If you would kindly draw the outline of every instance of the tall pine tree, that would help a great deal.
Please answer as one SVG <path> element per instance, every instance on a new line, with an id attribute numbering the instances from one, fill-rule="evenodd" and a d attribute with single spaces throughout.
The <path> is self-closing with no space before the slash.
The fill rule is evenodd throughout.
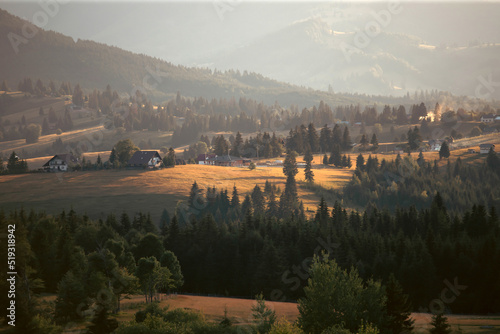
<path id="1" fill-rule="evenodd" d="M 313 156 L 310 150 L 308 150 L 305 155 L 304 157 L 304 161 L 306 162 L 305 172 L 304 170 L 305 175 L 305 179 L 306 181 L 311 183 L 314 182 L 314 173 L 312 170 L 312 164 Z"/>
<path id="2" fill-rule="evenodd" d="M 413 329 L 414 320 L 410 318 L 411 312 L 411 303 L 409 302 L 408 295 L 404 294 L 401 286 L 392 273 L 391 272 L 386 288 L 386 294 L 387 302 L 386 300 L 387 323 L 388 331 L 393 334 L 410 333 Z"/>

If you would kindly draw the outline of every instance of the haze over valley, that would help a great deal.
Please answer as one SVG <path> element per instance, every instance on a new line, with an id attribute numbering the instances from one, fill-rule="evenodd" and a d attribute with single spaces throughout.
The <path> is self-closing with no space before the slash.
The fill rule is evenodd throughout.
<path id="1" fill-rule="evenodd" d="M 365 1 L 190 1 L 0 0 L 0 246 L 0 292 L 0 333 L 227 334 L 498 334 L 500 330 L 500 87 L 500 1 Z"/>

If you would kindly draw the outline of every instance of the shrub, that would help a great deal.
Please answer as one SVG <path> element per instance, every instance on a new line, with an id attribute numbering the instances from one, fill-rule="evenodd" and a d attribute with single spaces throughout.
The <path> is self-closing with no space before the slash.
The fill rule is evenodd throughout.
<path id="1" fill-rule="evenodd" d="M 200 323 L 204 321 L 203 316 L 199 313 L 193 311 L 189 311 L 181 309 L 175 309 L 165 314 L 164 319 L 164 320 L 168 322 L 180 324 L 181 323 Z"/>
<path id="2" fill-rule="evenodd" d="M 271 327 L 269 334 L 303 334 L 303 331 L 295 324 L 293 324 L 289 322 L 284 318 L 282 318 L 274 323 Z"/>
<path id="3" fill-rule="evenodd" d="M 164 317 L 168 308 L 161 309 L 158 302 L 153 302 L 147 306 L 144 310 L 138 311 L 135 315 L 135 319 L 137 323 L 141 323 L 145 321 L 148 315 Z"/>
<path id="4" fill-rule="evenodd" d="M 324 330 L 323 330 L 321 334 L 351 334 L 351 332 L 347 329 L 340 325 L 334 325 L 330 327 Z"/>

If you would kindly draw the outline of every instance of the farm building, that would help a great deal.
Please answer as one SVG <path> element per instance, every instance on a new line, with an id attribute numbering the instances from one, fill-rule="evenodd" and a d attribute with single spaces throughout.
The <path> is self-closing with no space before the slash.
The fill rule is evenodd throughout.
<path id="1" fill-rule="evenodd" d="M 428 142 L 430 149 L 430 151 L 440 151 L 443 141 L 444 140 L 438 140 L 432 139 Z"/>
<path id="2" fill-rule="evenodd" d="M 214 158 L 217 156 L 214 154 L 199 154 L 197 160 L 198 164 L 209 164 L 208 159 Z"/>
<path id="3" fill-rule="evenodd" d="M 228 155 L 224 155 L 222 156 L 216 156 L 212 158 L 207 159 L 208 163 L 208 164 L 218 166 L 228 166 L 239 167 L 243 166 L 243 158 L 236 157 Z"/>
<path id="4" fill-rule="evenodd" d="M 494 152 L 495 148 L 495 145 L 493 144 L 480 144 L 480 154 L 488 154 L 491 148 L 492 148 Z"/>
<path id="5" fill-rule="evenodd" d="M 491 123 L 495 121 L 496 115 L 492 114 L 489 114 L 481 116 L 481 122 L 486 123 Z"/>
<path id="6" fill-rule="evenodd" d="M 128 167 L 137 168 L 159 168 L 161 165 L 162 159 L 157 151 L 136 151 L 128 162 Z"/>
<path id="7" fill-rule="evenodd" d="M 394 149 L 394 154 L 403 154 L 404 152 L 403 148 L 399 147 L 401 146 L 396 146 Z"/>
<path id="8" fill-rule="evenodd" d="M 75 157 L 71 154 L 60 154 L 56 155 L 43 165 L 43 170 L 50 172 L 65 172 L 74 169 L 80 165 L 79 159 Z"/>

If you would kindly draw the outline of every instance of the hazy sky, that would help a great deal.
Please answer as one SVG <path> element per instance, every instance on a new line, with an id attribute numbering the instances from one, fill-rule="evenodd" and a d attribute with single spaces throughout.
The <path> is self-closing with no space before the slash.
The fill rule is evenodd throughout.
<path id="1" fill-rule="evenodd" d="M 264 2 L 231 0 L 195 1 L 168 1 L 130 2 L 110 1 L 104 2 L 59 0 L 56 8 L 52 5 L 48 7 L 49 19 L 44 28 L 57 31 L 77 39 L 88 39 L 161 58 L 171 62 L 189 65 L 202 62 L 204 58 L 251 42 L 260 37 L 286 27 L 296 21 L 314 17 L 332 21 L 335 26 L 335 16 L 351 15 L 355 23 L 358 15 L 361 19 L 363 8 L 369 3 L 345 1 L 326 2 L 282 1 Z M 402 13 L 393 17 L 387 31 L 417 35 L 432 44 L 464 44 L 476 39 L 482 42 L 491 42 L 500 43 L 500 2 L 482 1 L 467 2 L 445 1 L 438 3 L 427 1 L 417 3 L 402 1 Z M 54 0 L 28 1 L 0 1 L 0 7 L 16 15 L 33 21 L 34 15 L 43 10 L 44 3 L 54 3 Z M 379 2 L 373 6 L 373 1 L 368 5 L 372 9 L 382 10 L 387 7 L 387 3 Z"/>
<path id="2" fill-rule="evenodd" d="M 323 90 L 341 91 L 374 94 L 404 94 L 407 90 L 432 89 L 448 90 L 457 94 L 473 95 L 480 78 L 493 78 L 497 82 L 500 69 L 500 49 L 495 46 L 470 48 L 468 53 L 454 46 L 478 46 L 491 43 L 500 45 L 500 1 L 477 1 L 472 2 L 454 1 L 401 1 L 398 5 L 399 10 L 384 18 L 391 8 L 388 2 L 376 1 L 357 2 L 341 0 L 317 2 L 305 1 L 254 1 L 232 0 L 188 1 L 76 1 L 66 0 L 6 1 L 0 0 L 0 7 L 18 16 L 35 22 L 45 17 L 42 27 L 79 39 L 91 40 L 182 65 L 256 72 L 273 79 Z M 339 51 L 342 41 L 356 44 L 355 36 L 366 31 L 370 23 L 381 23 L 381 31 L 391 40 L 391 44 L 384 44 L 385 38 L 376 38 L 365 48 L 357 62 L 352 62 Z M 450 46 L 450 52 L 435 58 L 435 54 L 411 48 L 412 42 L 429 46 Z"/>

